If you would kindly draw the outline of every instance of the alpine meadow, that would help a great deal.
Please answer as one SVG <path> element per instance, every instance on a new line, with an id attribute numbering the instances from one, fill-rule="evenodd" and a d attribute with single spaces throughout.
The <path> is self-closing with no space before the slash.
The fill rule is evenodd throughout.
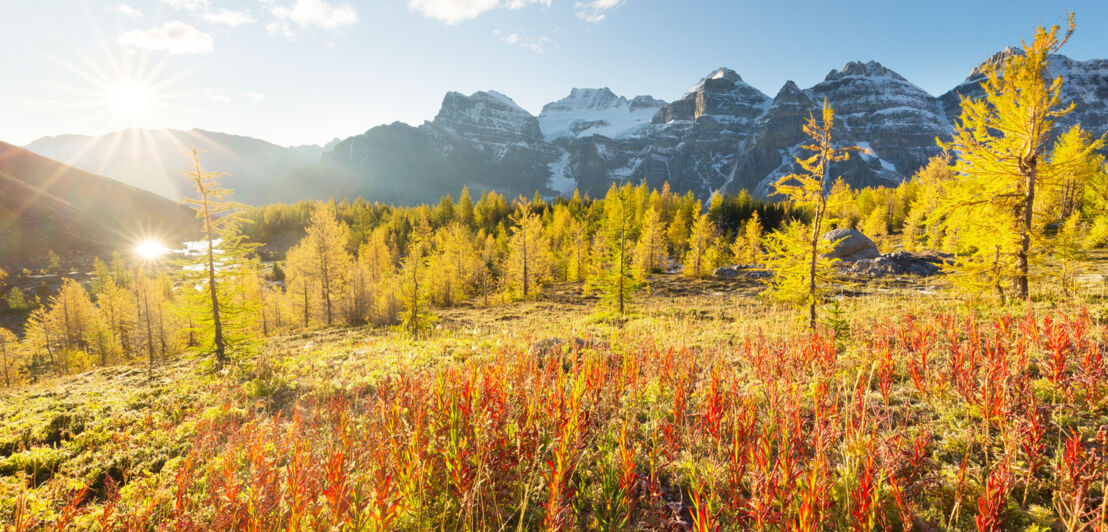
<path id="1" fill-rule="evenodd" d="M 839 10 L 808 2 L 800 15 L 769 6 L 651 4 L 648 0 L 335 2 L 320 0 L 136 0 L 123 3 L 67 0 L 14 7 L 3 32 L 21 55 L 7 69 L 12 91 L 0 101 L 0 134 L 27 138 L 0 148 L 0 531 L 513 531 L 536 530 L 795 531 L 1108 531 L 1108 59 L 1075 59 L 1062 53 L 1107 49 L 1108 8 L 1095 2 L 1069 14 L 1050 6 L 946 5 L 942 32 L 921 8 L 884 7 L 843 29 Z M 664 89 L 704 59 L 776 66 L 785 76 L 858 46 L 918 67 L 927 91 L 875 61 L 851 61 L 808 88 L 788 80 L 773 98 L 752 85 L 778 75 L 715 68 L 675 101 L 583 88 L 541 106 L 551 83 L 599 80 Z M 430 89 L 507 84 L 520 100 L 495 91 L 447 92 L 434 118 L 410 127 Z M 282 139 L 283 144 L 194 128 L 206 124 Z M 383 124 L 344 138 L 333 134 L 368 120 Z M 700 45 L 655 42 L 660 28 Z M 949 70 L 970 76 L 938 97 Z M 963 58 L 984 49 L 1002 51 L 969 65 Z"/>

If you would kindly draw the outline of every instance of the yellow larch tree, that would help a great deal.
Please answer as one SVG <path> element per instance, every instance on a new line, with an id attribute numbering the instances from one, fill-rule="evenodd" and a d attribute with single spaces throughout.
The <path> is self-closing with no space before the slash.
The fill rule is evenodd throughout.
<path id="1" fill-rule="evenodd" d="M 1036 247 L 1046 220 L 1042 219 L 1041 197 L 1050 184 L 1057 184 L 1101 146 L 1103 141 L 1075 137 L 1066 154 L 1051 154 L 1051 146 L 1056 120 L 1072 111 L 1072 104 L 1064 106 L 1061 95 L 1063 77 L 1049 78 L 1049 62 L 1074 32 L 1075 22 L 1071 12 L 1067 31 L 1059 36 L 1060 26 L 1036 28 L 1034 40 L 1002 60 L 984 66 L 983 98 L 961 100 L 961 112 L 951 141 L 941 145 L 956 155 L 954 166 L 956 178 L 934 216 L 937 221 L 957 234 L 958 268 L 970 289 L 989 284 L 1005 300 L 1004 286 L 1011 285 L 1019 299 L 1030 299 L 1031 264 L 1035 261 Z M 985 280 L 971 280 L 975 273 L 984 275 Z"/>
<path id="2" fill-rule="evenodd" d="M 803 128 L 809 142 L 801 147 L 812 154 L 807 157 L 797 157 L 796 161 L 802 169 L 801 173 L 783 176 L 775 183 L 775 191 L 795 206 L 811 213 L 812 219 L 810 223 L 794 220 L 770 235 L 766 243 L 766 262 L 773 275 L 770 281 L 770 294 L 779 299 L 800 306 L 808 306 L 808 328 L 816 328 L 817 306 L 822 298 L 824 281 L 830 276 L 832 260 L 826 257 L 834 243 L 821 239 L 824 229 L 835 222 L 829 215 L 827 187 L 831 163 L 846 160 L 856 147 L 837 147 L 833 141 L 834 111 L 825 98 L 819 120 L 811 114 Z"/>

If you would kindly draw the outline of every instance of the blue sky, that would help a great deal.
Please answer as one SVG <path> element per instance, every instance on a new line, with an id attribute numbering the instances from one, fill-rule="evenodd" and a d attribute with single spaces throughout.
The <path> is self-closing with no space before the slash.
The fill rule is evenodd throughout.
<path id="1" fill-rule="evenodd" d="M 676 98 L 714 68 L 727 65 L 771 97 L 789 79 L 806 88 L 850 60 L 877 60 L 936 96 L 959 83 L 976 64 L 1003 47 L 1031 37 L 1035 25 L 1061 23 L 1067 11 L 1077 11 L 1078 31 L 1062 53 L 1079 60 L 1108 57 L 1108 7 L 1102 0 L 913 2 L 577 0 L 6 0 L 0 27 L 3 81 L 0 85 L 0 140 L 23 144 L 46 134 L 101 133 L 128 127 L 200 128 L 257 137 L 286 145 L 324 142 L 397 120 L 415 125 L 434 117 L 445 92 L 496 89 L 533 113 L 577 87 L 607 86 L 620 95 L 648 94 L 668 101 Z"/>

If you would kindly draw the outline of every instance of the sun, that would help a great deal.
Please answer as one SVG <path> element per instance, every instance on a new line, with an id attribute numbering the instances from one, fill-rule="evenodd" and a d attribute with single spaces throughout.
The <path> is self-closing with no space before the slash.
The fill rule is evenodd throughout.
<path id="1" fill-rule="evenodd" d="M 138 256 L 146 260 L 152 260 L 156 259 L 167 252 L 169 250 L 160 241 L 153 239 L 148 239 L 141 241 L 135 246 L 134 251 Z"/>
<path id="2" fill-rule="evenodd" d="M 120 115 L 129 118 L 136 118 L 149 113 L 151 109 L 151 96 L 148 88 L 140 84 L 132 82 L 124 82 L 113 89 L 113 100 L 115 112 Z"/>

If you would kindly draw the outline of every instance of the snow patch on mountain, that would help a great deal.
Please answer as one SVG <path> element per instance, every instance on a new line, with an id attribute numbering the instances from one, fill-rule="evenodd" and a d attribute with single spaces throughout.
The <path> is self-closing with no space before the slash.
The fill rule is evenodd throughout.
<path id="1" fill-rule="evenodd" d="M 544 139 L 549 142 L 561 138 L 577 138 L 599 135 L 613 139 L 623 138 L 640 134 L 645 127 L 650 124 L 653 117 L 665 103 L 647 96 L 638 96 L 631 100 L 615 95 L 607 87 L 599 89 L 587 89 L 573 88 L 567 98 L 545 105 L 538 118 L 539 123 Z"/>
<path id="2" fill-rule="evenodd" d="M 570 152 L 562 150 L 560 158 L 548 164 L 548 168 L 551 173 L 548 183 L 548 188 L 554 192 L 564 197 L 569 197 L 577 187 L 577 183 L 567 172 L 570 161 Z"/>

